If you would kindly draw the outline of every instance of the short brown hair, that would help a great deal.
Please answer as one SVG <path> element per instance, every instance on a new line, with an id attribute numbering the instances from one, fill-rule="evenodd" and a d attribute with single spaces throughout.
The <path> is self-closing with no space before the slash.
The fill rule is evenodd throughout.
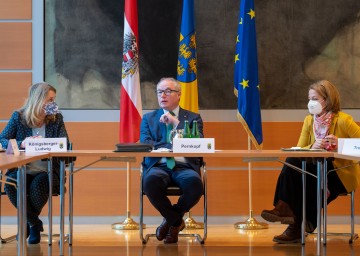
<path id="1" fill-rule="evenodd" d="M 333 111 L 331 112 L 336 113 L 341 110 L 340 103 L 340 96 L 339 92 L 336 87 L 332 83 L 327 80 L 321 80 L 310 85 L 309 90 L 312 89 L 316 91 L 321 97 L 323 97 L 326 102 L 325 109 L 327 111 Z"/>

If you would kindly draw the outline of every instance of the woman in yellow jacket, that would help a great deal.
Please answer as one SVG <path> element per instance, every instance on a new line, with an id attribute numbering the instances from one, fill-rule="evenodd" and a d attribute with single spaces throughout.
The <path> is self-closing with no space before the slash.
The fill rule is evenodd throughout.
<path id="1" fill-rule="evenodd" d="M 308 95 L 309 100 L 308 107 L 310 115 L 306 116 L 304 122 L 299 140 L 297 146 L 305 148 L 333 150 L 337 150 L 338 138 L 360 138 L 360 127 L 356 124 L 351 116 L 341 111 L 339 93 L 336 87 L 328 81 L 323 80 L 310 85 Z M 301 242 L 302 200 L 302 178 L 301 173 L 295 171 L 289 167 L 284 165 L 283 169 L 278 178 L 274 199 L 274 204 L 275 208 L 272 210 L 263 210 L 261 216 L 266 220 L 272 222 L 280 222 L 284 224 L 289 224 L 288 228 L 280 235 L 274 237 L 273 241 L 280 243 L 292 243 Z M 360 180 L 360 169 L 359 165 L 351 161 L 339 159 L 329 159 L 327 162 L 328 170 L 342 168 L 328 174 L 327 195 L 327 202 L 329 203 L 338 197 L 338 195 L 352 191 L 359 186 Z M 317 206 L 316 189 L 316 178 L 307 175 L 306 190 L 306 213 L 307 223 L 306 228 L 308 232 L 312 232 L 316 227 Z M 295 158 L 287 158 L 286 162 L 301 168 L 302 166 L 301 159 Z M 307 163 L 306 170 L 315 174 L 317 169 L 316 163 Z M 341 168 L 345 166 L 349 167 Z"/>

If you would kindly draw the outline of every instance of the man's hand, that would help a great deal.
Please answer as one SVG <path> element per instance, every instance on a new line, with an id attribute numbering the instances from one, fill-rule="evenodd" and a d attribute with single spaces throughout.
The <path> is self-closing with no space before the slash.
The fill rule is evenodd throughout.
<path id="1" fill-rule="evenodd" d="M 162 123 L 168 124 L 172 124 L 174 128 L 176 128 L 180 121 L 174 116 L 169 113 L 171 112 L 168 112 L 166 113 L 161 116 L 159 121 Z"/>

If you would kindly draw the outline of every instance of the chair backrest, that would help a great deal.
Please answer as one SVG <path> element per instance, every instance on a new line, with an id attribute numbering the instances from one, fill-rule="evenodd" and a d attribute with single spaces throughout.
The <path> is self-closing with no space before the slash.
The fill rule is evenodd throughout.
<path id="1" fill-rule="evenodd" d="M 172 186 L 167 187 L 166 191 L 166 195 L 171 196 L 179 196 L 183 194 L 183 193 L 180 187 L 174 185 L 170 185 Z"/>

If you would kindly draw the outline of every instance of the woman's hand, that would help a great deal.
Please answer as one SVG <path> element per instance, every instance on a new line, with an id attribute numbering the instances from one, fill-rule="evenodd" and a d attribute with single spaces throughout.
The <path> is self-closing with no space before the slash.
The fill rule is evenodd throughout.
<path id="1" fill-rule="evenodd" d="M 43 138 L 41 137 L 43 136 L 38 135 L 34 136 L 26 137 L 22 142 L 20 146 L 21 148 L 25 148 L 26 146 L 26 140 L 28 139 Z"/>
<path id="2" fill-rule="evenodd" d="M 325 149 L 329 151 L 337 149 L 338 142 L 338 138 L 334 135 L 331 135 L 333 134 L 327 136 L 323 139 L 316 139 L 314 144 L 313 144 L 311 148 L 314 149 Z"/>
<path id="3" fill-rule="evenodd" d="M 325 140 L 323 139 L 316 139 L 314 143 L 311 148 L 314 149 L 324 149 L 325 145 Z"/>
<path id="4" fill-rule="evenodd" d="M 329 135 L 324 138 L 325 142 L 325 147 L 324 147 L 325 149 L 331 151 L 329 150 L 333 150 L 337 149 L 338 142 L 338 138 L 334 135 L 330 134 L 332 135 Z"/>

